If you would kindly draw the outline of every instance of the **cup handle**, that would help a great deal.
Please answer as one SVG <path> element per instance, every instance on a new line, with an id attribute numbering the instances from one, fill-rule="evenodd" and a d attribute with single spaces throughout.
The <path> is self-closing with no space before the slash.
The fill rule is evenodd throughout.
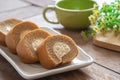
<path id="1" fill-rule="evenodd" d="M 43 11 L 43 16 L 46 21 L 53 24 L 60 24 L 58 23 L 60 22 L 56 21 L 57 22 L 49 20 L 46 15 L 46 12 L 49 10 L 55 11 L 55 6 L 49 5 L 51 6 L 46 7 Z"/>

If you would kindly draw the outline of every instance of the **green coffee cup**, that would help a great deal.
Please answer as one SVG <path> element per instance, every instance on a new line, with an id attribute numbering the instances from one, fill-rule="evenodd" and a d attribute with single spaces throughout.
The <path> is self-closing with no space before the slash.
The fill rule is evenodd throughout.
<path id="1" fill-rule="evenodd" d="M 57 1 L 55 5 L 46 7 L 43 12 L 43 16 L 46 21 L 50 23 L 57 24 L 59 23 L 63 25 L 65 28 L 70 29 L 83 29 L 87 28 L 90 24 L 88 17 L 92 14 L 92 10 L 94 10 L 93 5 L 97 3 L 91 0 L 59 0 L 61 1 Z M 57 19 L 59 20 L 56 22 L 49 19 L 48 18 L 46 14 L 48 10 L 52 10 L 55 11 Z"/>

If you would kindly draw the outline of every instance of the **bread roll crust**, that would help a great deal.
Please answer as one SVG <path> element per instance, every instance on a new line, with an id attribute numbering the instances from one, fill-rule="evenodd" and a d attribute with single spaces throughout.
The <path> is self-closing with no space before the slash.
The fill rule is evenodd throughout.
<path id="1" fill-rule="evenodd" d="M 17 46 L 17 52 L 19 57 L 22 62 L 27 63 L 34 63 L 38 61 L 38 57 L 36 51 L 37 45 L 39 44 L 39 46 L 42 41 L 37 43 L 36 45 L 35 43 L 36 46 L 31 45 L 33 44 L 35 40 L 45 39 L 46 37 L 50 36 L 50 33 L 49 33 L 44 30 L 40 29 L 36 29 L 36 30 L 29 31 L 23 38 L 24 39 L 21 39 Z M 34 48 L 35 46 L 36 48 Z"/>
<path id="2" fill-rule="evenodd" d="M 0 32 L 0 45 L 6 46 L 5 40 L 5 36 L 6 36 L 4 33 Z"/>
<path id="3" fill-rule="evenodd" d="M 22 22 L 14 26 L 14 28 L 6 35 L 6 39 L 5 39 L 6 44 L 9 50 L 14 54 L 18 54 L 16 53 L 16 47 L 19 41 L 20 41 L 21 35 L 24 36 L 25 34 L 26 33 L 32 30 L 40 28 L 37 25 L 31 22 L 28 21 Z M 24 33 L 24 32 L 26 32 Z M 23 33 L 24 33 L 24 34 Z"/>
<path id="4" fill-rule="evenodd" d="M 5 39 L 6 36 L 9 31 L 17 24 L 23 21 L 18 19 L 12 18 L 9 19 L 7 19 L 1 22 L 0 23 L 0 45 L 6 46 Z"/>
<path id="5" fill-rule="evenodd" d="M 38 47 L 37 52 L 38 57 L 40 62 L 40 64 L 43 64 L 41 65 L 48 69 L 50 69 L 56 67 L 57 65 L 51 58 L 47 53 L 48 53 L 47 50 L 45 43 L 45 42 L 46 41 L 42 42 L 42 44 Z"/>
<path id="6" fill-rule="evenodd" d="M 65 64 L 71 62 L 78 54 L 78 49 L 74 40 L 71 38 L 65 35 L 61 36 L 64 38 L 68 38 L 66 39 L 74 45 L 71 47 L 74 47 L 70 49 L 75 49 L 73 56 L 71 53 L 72 56 L 68 59 L 65 57 L 68 55 L 63 56 L 64 61 L 63 59 L 62 64 Z"/>
<path id="7" fill-rule="evenodd" d="M 56 67 L 56 66 L 65 64 L 72 61 L 78 54 L 78 50 L 76 45 L 74 41 L 69 37 L 65 35 L 52 35 L 54 36 L 50 36 L 45 39 L 42 44 L 42 45 L 39 46 L 37 50 L 37 52 L 39 59 L 40 63 L 46 68 L 50 69 Z M 74 51 L 71 55 L 71 57 L 69 54 L 71 53 L 68 53 L 65 55 L 62 57 L 62 62 L 59 58 L 59 57 L 54 56 L 55 59 L 56 58 L 55 60 L 54 58 L 53 60 L 53 56 L 50 55 L 48 51 L 49 51 L 47 47 L 49 46 L 47 46 L 48 42 L 51 43 L 55 44 L 53 43 L 57 42 L 53 39 L 56 39 L 57 37 L 59 41 L 60 39 L 64 41 L 68 41 L 70 44 L 70 45 L 74 46 L 72 48 L 74 47 Z M 68 54 L 69 58 L 68 58 L 65 56 Z M 54 47 L 50 45 L 49 45 L 50 48 Z M 57 60 L 58 59 L 58 61 L 54 61 Z M 53 52 L 52 54 L 54 54 Z M 50 42 L 51 41 L 53 42 Z"/>
<path id="8" fill-rule="evenodd" d="M 38 61 L 38 60 L 34 55 L 30 55 L 32 54 L 24 43 L 23 45 L 24 42 L 23 39 L 20 43 L 21 44 L 18 43 L 19 46 L 17 46 L 17 53 L 21 61 L 25 63 L 32 63 Z M 24 55 L 24 53 L 25 53 L 25 54 Z M 30 57 L 32 58 L 29 58 Z"/>

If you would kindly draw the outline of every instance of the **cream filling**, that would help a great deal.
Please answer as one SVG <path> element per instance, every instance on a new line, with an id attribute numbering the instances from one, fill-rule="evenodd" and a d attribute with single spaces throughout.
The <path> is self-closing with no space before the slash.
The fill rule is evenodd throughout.
<path id="1" fill-rule="evenodd" d="M 35 51 L 36 51 L 38 47 L 44 39 L 42 38 L 38 39 L 37 39 L 32 42 L 32 46 Z"/>
<path id="2" fill-rule="evenodd" d="M 68 53 L 68 51 L 69 53 L 71 49 L 70 48 L 68 45 L 62 42 L 56 42 L 53 46 L 53 50 L 56 55 L 58 58 L 62 59 L 62 57 Z"/>

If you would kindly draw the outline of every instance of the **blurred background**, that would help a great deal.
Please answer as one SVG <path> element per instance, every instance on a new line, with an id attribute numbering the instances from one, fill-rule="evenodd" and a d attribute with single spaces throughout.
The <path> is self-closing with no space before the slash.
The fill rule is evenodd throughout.
<path id="1" fill-rule="evenodd" d="M 35 16 L 36 15 L 40 15 L 42 12 L 44 7 L 48 6 L 46 5 L 54 4 L 56 0 L 0 0 L 0 21 L 5 19 L 13 17 L 16 18 L 24 19 Z M 110 3 L 111 1 L 115 1 L 113 0 L 94 0 L 98 2 L 96 3 L 99 3 L 99 5 L 104 2 Z"/>

